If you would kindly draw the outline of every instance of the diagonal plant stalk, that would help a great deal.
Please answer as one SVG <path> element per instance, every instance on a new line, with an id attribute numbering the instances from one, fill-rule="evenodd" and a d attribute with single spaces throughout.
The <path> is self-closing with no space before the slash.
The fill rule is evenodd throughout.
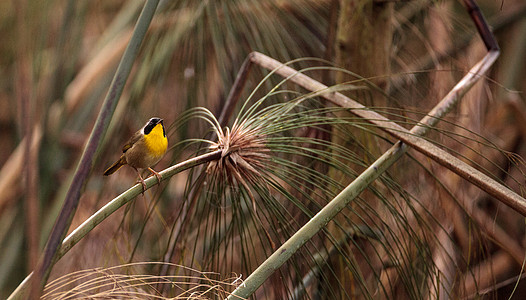
<path id="1" fill-rule="evenodd" d="M 366 119 L 391 134 L 401 139 L 380 157 L 300 229 L 265 261 L 230 295 L 228 299 L 244 299 L 248 297 L 276 270 L 284 263 L 302 246 L 320 230 L 325 227 L 327 223 L 403 155 L 409 148 L 408 144 L 442 164 L 447 161 L 451 164 L 457 164 L 456 170 L 463 171 L 458 175 L 464 174 L 472 176 L 467 178 L 476 178 L 475 184 L 487 192 L 495 190 L 497 194 L 505 195 L 504 199 L 512 199 L 517 202 L 500 200 L 515 208 L 524 215 L 526 211 L 526 200 L 482 173 L 432 144 L 417 135 L 423 135 L 447 113 L 451 110 L 460 99 L 487 71 L 499 55 L 498 49 L 491 51 L 476 65 L 464 77 L 440 103 L 410 131 L 396 124 L 379 114 L 368 110 L 363 106 L 339 93 L 321 94 L 320 96 L 336 104 L 353 109 L 351 112 Z M 252 53 L 252 60 L 261 66 L 273 70 L 278 74 L 310 90 L 315 91 L 327 89 L 326 86 L 260 53 Z M 479 180 L 483 186 L 478 185 Z"/>
<path id="2" fill-rule="evenodd" d="M 409 131 L 375 112 L 369 111 L 362 105 L 338 93 L 332 93 L 321 96 L 340 106 L 350 108 L 352 112 L 378 126 L 400 140 L 380 157 L 301 228 L 266 260 L 237 288 L 233 292 L 227 299 L 244 299 L 250 297 L 266 280 L 273 273 L 285 263 L 294 253 L 323 228 L 345 207 L 403 155 L 409 148 L 408 144 L 447 167 L 492 195 L 526 216 L 526 200 L 486 175 L 430 143 L 418 137 L 423 135 L 454 107 L 466 92 L 484 75 L 499 56 L 500 52 L 497 44 L 476 4 L 471 0 L 464 1 L 476 25 L 489 52 L 480 62 L 476 64 L 448 94 L 415 126 Z M 253 53 L 251 57 L 252 61 L 312 91 L 327 90 L 326 86 L 270 58 L 258 53 Z"/>
<path id="3" fill-rule="evenodd" d="M 288 79 L 293 80 L 300 75 L 297 71 L 293 70 L 292 69 L 293 73 L 290 74 L 292 75 L 287 75 Z M 403 133 L 401 134 L 406 133 L 410 136 L 415 133 L 412 133 L 400 127 L 401 129 L 397 129 L 399 128 L 392 129 L 393 132 L 397 132 L 397 130 L 402 130 L 397 134 Z M 455 96 L 454 92 L 450 98 L 451 99 L 457 99 L 462 96 L 463 92 L 458 93 Z M 325 93 L 328 95 L 334 95 L 334 93 L 329 93 L 326 88 L 325 90 L 321 89 L 322 90 L 317 90 L 318 93 Z M 430 126 L 427 125 L 429 124 L 421 124 L 423 129 L 423 130 L 427 130 Z M 437 122 L 439 118 L 431 118 L 430 121 L 432 121 Z M 421 143 L 421 140 L 417 138 L 415 143 L 417 144 Z M 278 71 L 275 73 L 278 73 L 283 70 L 281 66 Z M 481 64 L 481 68 L 478 70 L 482 72 L 483 68 Z M 386 122 L 391 122 L 391 121 L 386 119 Z M 456 90 L 454 90 L 456 92 L 455 93 L 460 91 Z M 381 121 L 384 119 L 377 119 Z M 406 146 L 403 144 L 401 144 L 401 146 Z M 397 133 L 391 133 L 394 135 Z M 441 150 L 437 148 L 437 149 L 441 151 Z M 496 56 L 493 57 L 496 58 Z M 384 126 L 386 125 L 381 125 Z"/>
<path id="4" fill-rule="evenodd" d="M 99 224 L 121 207 L 130 202 L 143 192 L 141 184 L 138 183 L 113 199 L 91 216 L 68 235 L 63 241 L 55 256 L 57 260 L 63 257 L 66 253 Z M 176 174 L 201 164 L 216 160 L 221 156 L 221 150 L 207 153 L 187 160 L 172 166 L 160 172 L 163 182 Z M 21 283 L 8 299 L 9 300 L 22 298 L 33 273 L 30 273 Z M 152 176 L 144 180 L 147 190 L 158 184 L 157 178 Z"/>
<path id="5" fill-rule="evenodd" d="M 87 144 L 81 157 L 73 178 L 72 183 L 65 197 L 64 204 L 52 230 L 41 258 L 34 272 L 34 284 L 40 284 L 32 290 L 31 298 L 37 298 L 41 292 L 46 283 L 57 256 L 57 251 L 70 225 L 78 204 L 82 190 L 91 170 L 100 142 L 104 137 L 107 128 L 131 70 L 147 31 L 157 7 L 159 0 L 148 0 L 145 5 L 138 19 L 133 35 L 123 56 L 113 79 Z"/>
<path id="6" fill-rule="evenodd" d="M 350 112 L 377 126 L 381 129 L 437 162 L 468 181 L 474 184 L 503 203 L 511 207 L 522 215 L 526 217 L 526 200 L 522 197 L 478 170 L 426 140 L 418 136 L 418 132 L 411 132 L 380 114 L 373 111 L 340 93 L 328 92 L 322 94 L 322 90 L 328 90 L 327 86 L 278 61 L 258 52 L 253 52 L 248 56 L 251 62 L 275 73 L 308 90 L 320 92 L 320 96 L 342 107 L 349 108 Z M 469 89 L 489 68 L 499 55 L 499 51 L 492 49 L 480 62 L 476 64 L 460 82 L 444 97 L 442 106 L 438 106 L 417 126 L 423 130 L 435 125 L 443 115 L 455 106 L 457 102 Z"/>
<path id="7" fill-rule="evenodd" d="M 350 109 L 349 111 L 369 122 L 442 165 L 463 178 L 477 186 L 500 201 L 509 206 L 526 217 L 526 200 L 518 194 L 471 166 L 418 135 L 422 129 L 423 130 L 435 125 L 443 115 L 453 108 L 457 102 L 469 89 L 489 68 L 499 55 L 499 51 L 493 49 L 479 62 L 467 74 L 442 100 L 442 105 L 437 105 L 417 127 L 422 128 L 415 132 L 411 132 L 380 114 L 373 111 L 340 93 L 334 92 L 321 93 L 324 90 L 328 90 L 327 86 L 278 61 L 258 52 L 250 53 L 250 60 L 254 63 L 275 73 L 308 90 L 320 92 L 320 97 L 324 98 L 337 105 Z"/>

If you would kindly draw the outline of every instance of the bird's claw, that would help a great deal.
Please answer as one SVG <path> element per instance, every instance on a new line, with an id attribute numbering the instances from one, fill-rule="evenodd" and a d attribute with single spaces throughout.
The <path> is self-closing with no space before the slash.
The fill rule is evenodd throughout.
<path id="1" fill-rule="evenodd" d="M 162 179 L 162 175 L 161 175 L 158 173 L 155 174 L 155 175 L 157 179 L 159 184 L 161 183 Z"/>
<path id="2" fill-rule="evenodd" d="M 162 175 L 157 172 L 151 168 L 148 168 L 151 173 L 156 176 L 157 179 L 159 184 L 161 183 L 162 179 Z"/>
<path id="3" fill-rule="evenodd" d="M 141 183 L 142 187 L 142 194 L 144 195 L 145 190 L 146 192 L 147 187 L 143 179 L 141 178 L 138 183 Z"/>
<path id="4" fill-rule="evenodd" d="M 141 175 L 138 171 L 137 169 L 136 169 L 138 176 L 139 174 L 139 179 L 138 183 L 141 183 L 142 187 L 142 194 L 144 195 L 145 190 L 146 192 L 147 187 L 144 180 Z M 162 179 L 162 175 L 150 168 L 147 169 L 157 178 L 159 184 L 161 183 Z"/>

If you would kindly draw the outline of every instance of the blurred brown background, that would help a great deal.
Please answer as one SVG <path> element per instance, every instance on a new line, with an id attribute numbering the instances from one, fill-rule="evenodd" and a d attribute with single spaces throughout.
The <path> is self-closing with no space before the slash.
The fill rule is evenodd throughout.
<path id="1" fill-rule="evenodd" d="M 135 182 L 135 173 L 126 167 L 108 179 L 101 176 L 105 167 L 118 158 L 122 144 L 152 116 L 162 117 L 169 128 L 170 146 L 186 138 L 201 138 L 208 128 L 203 123 L 174 127 L 169 127 L 187 108 L 205 106 L 218 116 L 242 62 L 251 51 L 258 51 L 283 62 L 302 57 L 322 58 L 371 80 L 385 94 L 352 94 L 367 106 L 397 108 L 397 118 L 418 119 L 441 99 L 452 87 L 486 52 L 466 9 L 458 1 L 351 1 L 341 0 L 185 1 L 161 1 L 114 115 L 72 225 L 72 229 L 112 198 Z M 61 206 L 63 198 L 118 63 L 130 37 L 143 1 L 0 1 L 0 176 L 0 298 L 5 298 L 33 268 Z M 449 139 L 437 134 L 431 136 L 447 149 L 461 154 L 521 194 L 524 189 L 526 118 L 526 5 L 523 0 L 499 1 L 479 0 L 478 3 L 494 31 L 502 51 L 491 72 L 466 95 L 461 104 L 439 129 L 451 134 Z M 469 297 L 488 288 L 485 298 L 507 298 L 515 282 L 498 285 L 518 276 L 525 251 L 524 218 L 476 188 L 418 154 L 413 154 L 432 174 L 412 166 L 400 179 L 405 188 L 419 195 L 434 217 L 445 227 L 456 254 L 463 257 L 455 266 L 454 297 Z M 153 189 L 104 223 L 57 264 L 51 279 L 81 269 L 135 261 L 160 260 L 167 254 L 158 240 L 166 241 L 173 224 L 179 220 L 188 171 L 173 178 L 160 189 Z M 366 296 L 350 286 L 354 280 L 343 279 L 337 284 L 345 293 L 320 297 L 354 298 L 356 293 L 365 298 L 407 297 L 407 291 L 394 290 Z M 351 80 L 338 72 L 324 71 L 310 75 L 328 85 Z M 179 149 L 169 152 L 155 169 L 160 171 L 196 149 Z M 265 73 L 255 67 L 246 85 L 253 88 Z M 503 231 L 511 243 L 503 247 L 494 237 Z M 313 285 L 305 298 L 316 298 L 314 290 L 324 289 Z M 257 298 L 282 297 L 281 291 Z M 524 295 L 524 284 L 515 296 Z M 23 146 L 29 136 L 32 147 Z M 245 90 L 241 100 L 251 91 Z M 434 238 L 441 240 L 438 230 Z"/>

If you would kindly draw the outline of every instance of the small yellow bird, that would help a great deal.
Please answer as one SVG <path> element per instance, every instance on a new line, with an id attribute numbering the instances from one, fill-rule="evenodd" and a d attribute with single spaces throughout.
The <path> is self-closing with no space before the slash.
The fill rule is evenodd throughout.
<path id="1" fill-rule="evenodd" d="M 141 183 L 143 187 L 143 191 L 146 190 L 146 186 L 142 177 L 138 169 L 147 169 L 155 175 L 160 183 L 162 178 L 160 174 L 151 168 L 153 166 L 159 162 L 164 155 L 167 149 L 168 143 L 165 130 L 162 119 L 153 116 L 145 125 L 145 126 L 135 133 L 122 148 L 123 153 L 118 161 L 111 165 L 104 173 L 105 176 L 111 175 L 124 165 L 128 164 L 130 166 L 134 168 L 139 176 Z"/>

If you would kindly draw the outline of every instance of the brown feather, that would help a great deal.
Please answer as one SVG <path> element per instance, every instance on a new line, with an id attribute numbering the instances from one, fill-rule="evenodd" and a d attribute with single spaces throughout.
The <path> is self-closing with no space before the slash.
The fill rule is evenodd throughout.
<path id="1" fill-rule="evenodd" d="M 127 163 L 125 155 L 122 155 L 118 161 L 117 161 L 108 168 L 104 173 L 105 176 L 111 175 L 112 174 L 118 170 L 121 167 Z"/>
<path id="2" fill-rule="evenodd" d="M 128 150 L 140 139 L 142 135 L 141 131 L 137 131 L 126 143 L 123 147 L 122 150 L 123 154 L 124 153 Z"/>

